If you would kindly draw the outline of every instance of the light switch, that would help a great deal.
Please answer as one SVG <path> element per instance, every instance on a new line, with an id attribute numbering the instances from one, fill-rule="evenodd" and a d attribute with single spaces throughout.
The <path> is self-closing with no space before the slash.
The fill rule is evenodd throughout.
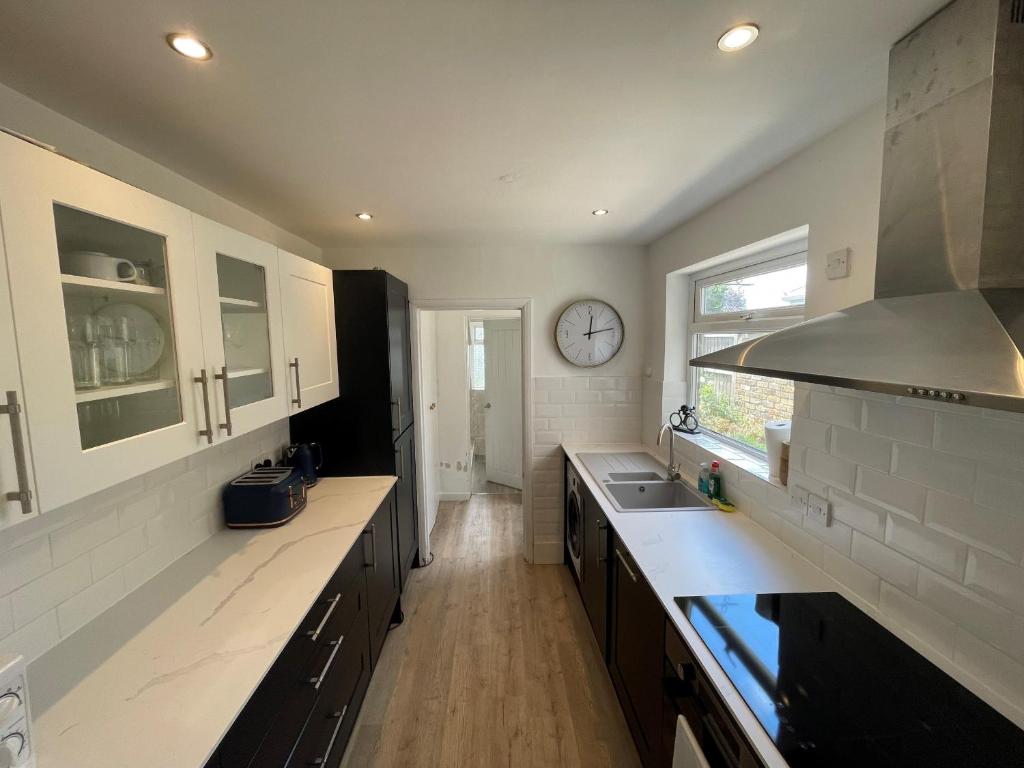
<path id="1" fill-rule="evenodd" d="M 826 527 L 831 526 L 831 505 L 829 501 L 822 497 L 812 493 L 808 495 L 807 514 L 817 520 Z"/>
<path id="2" fill-rule="evenodd" d="M 790 503 L 793 508 L 802 512 L 806 513 L 808 506 L 808 500 L 809 492 L 805 489 L 796 485 L 790 485 L 789 489 L 790 493 Z"/>
<path id="3" fill-rule="evenodd" d="M 850 261 L 851 251 L 848 247 L 828 254 L 826 258 L 826 274 L 828 279 L 839 279 L 848 277 L 850 272 Z"/>

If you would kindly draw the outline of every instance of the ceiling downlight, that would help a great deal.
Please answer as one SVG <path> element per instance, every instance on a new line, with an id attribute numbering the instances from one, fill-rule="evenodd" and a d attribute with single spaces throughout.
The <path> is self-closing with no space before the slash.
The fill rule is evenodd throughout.
<path id="1" fill-rule="evenodd" d="M 167 35 L 166 40 L 169 46 L 177 53 L 187 58 L 199 61 L 203 61 L 211 59 L 213 54 L 209 46 L 192 35 L 185 33 L 172 33 Z"/>
<path id="2" fill-rule="evenodd" d="M 736 52 L 745 48 L 752 44 L 759 37 L 759 28 L 757 25 L 748 23 L 735 26 L 725 32 L 718 40 L 718 48 L 722 51 L 728 53 Z"/>
<path id="3" fill-rule="evenodd" d="M 359 212 L 354 215 L 358 220 L 365 221 L 369 221 L 373 219 L 373 215 L 367 212 Z"/>

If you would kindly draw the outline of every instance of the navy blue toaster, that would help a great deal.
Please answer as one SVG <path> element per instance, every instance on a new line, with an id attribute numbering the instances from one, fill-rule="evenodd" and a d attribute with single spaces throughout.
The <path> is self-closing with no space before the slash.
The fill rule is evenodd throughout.
<path id="1" fill-rule="evenodd" d="M 226 525 L 233 528 L 274 527 L 285 524 L 299 513 L 307 505 L 306 489 L 301 472 L 291 467 L 267 467 L 256 468 L 230 481 L 223 491 L 223 506 Z"/>

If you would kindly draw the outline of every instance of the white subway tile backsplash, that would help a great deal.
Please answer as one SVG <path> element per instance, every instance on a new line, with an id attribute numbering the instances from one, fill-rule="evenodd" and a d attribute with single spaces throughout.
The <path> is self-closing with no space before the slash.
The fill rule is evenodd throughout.
<path id="1" fill-rule="evenodd" d="M 835 520 L 827 527 L 816 518 L 808 515 L 803 518 L 803 529 L 832 549 L 848 556 L 851 552 L 852 529 L 843 523 Z"/>
<path id="2" fill-rule="evenodd" d="M 947 657 L 953 657 L 956 634 L 956 624 L 950 618 L 890 585 L 882 582 L 879 606 L 881 613 L 894 619 L 900 624 L 908 628 L 912 633 Z"/>
<path id="3" fill-rule="evenodd" d="M 887 510 L 909 515 L 921 521 L 924 517 L 927 494 L 927 488 L 867 467 L 859 467 L 856 488 L 856 495 Z"/>
<path id="4" fill-rule="evenodd" d="M 893 445 L 890 440 L 870 435 L 860 431 L 838 426 L 834 426 L 831 433 L 831 454 L 863 466 L 871 467 L 886 472 L 890 471 Z"/>
<path id="5" fill-rule="evenodd" d="M 852 539 L 852 559 L 878 575 L 886 582 L 909 594 L 915 594 L 919 567 L 918 563 L 875 540 L 854 531 Z"/>
<path id="6" fill-rule="evenodd" d="M 918 595 L 920 600 L 949 618 L 960 626 L 968 628 L 975 635 L 1005 650 L 1011 646 L 1012 634 L 1012 613 L 948 578 L 923 568 L 918 576 Z"/>
<path id="7" fill-rule="evenodd" d="M 824 551 L 824 570 L 862 599 L 871 605 L 876 606 L 879 604 L 881 581 L 879 577 L 855 562 L 848 557 L 831 548 L 826 547 Z"/>
<path id="8" fill-rule="evenodd" d="M 930 489 L 927 498 L 926 525 L 986 551 L 1017 562 L 1024 558 L 1024 517 L 1019 509 L 1007 508 L 984 508 L 976 506 L 968 500 Z"/>
<path id="9" fill-rule="evenodd" d="M 864 427 L 865 431 L 899 441 L 928 446 L 932 445 L 935 415 L 933 411 L 899 404 L 866 400 L 864 414 Z"/>
<path id="10" fill-rule="evenodd" d="M 896 443 L 893 462 L 893 474 L 916 483 L 932 488 L 968 498 L 973 494 L 975 482 L 975 463 L 962 457 L 907 444 Z"/>
<path id="11" fill-rule="evenodd" d="M 967 546 L 953 538 L 898 515 L 890 515 L 886 527 L 885 544 L 899 551 L 917 561 L 958 580 L 963 578 L 967 555 Z"/>
<path id="12" fill-rule="evenodd" d="M 786 520 L 781 520 L 779 528 L 779 537 L 792 548 L 819 567 L 823 567 L 824 547 L 823 543 L 800 527 Z"/>
<path id="13" fill-rule="evenodd" d="M 1010 563 L 1005 560 L 977 550 L 971 550 L 968 556 L 965 579 L 966 585 L 1019 615 L 1024 615 L 1024 569 L 1017 563 Z"/>
<path id="14" fill-rule="evenodd" d="M 831 443 L 830 434 L 832 428 L 830 424 L 809 419 L 794 415 L 791 426 L 791 438 L 792 442 L 824 452 L 828 452 Z"/>
<path id="15" fill-rule="evenodd" d="M 991 508 L 1013 510 L 1024 515 L 1024 471 L 1011 470 L 1005 467 L 997 467 L 987 464 L 979 466 L 977 484 L 973 498 L 977 504 Z"/>
<path id="16" fill-rule="evenodd" d="M 829 499 L 832 503 L 834 518 L 865 534 L 879 540 L 883 539 L 887 515 L 887 511 L 881 508 L 838 489 L 832 488 L 829 492 Z"/>
<path id="17" fill-rule="evenodd" d="M 814 389 L 810 392 L 809 409 L 810 418 L 831 424 L 849 427 L 855 429 L 861 429 L 862 411 L 862 400 L 858 398 L 839 395 Z"/>
<path id="18" fill-rule="evenodd" d="M 934 448 L 966 456 L 1024 466 L 1024 422 L 1004 419 L 998 421 L 951 413 L 936 413 L 936 422 Z"/>
<path id="19" fill-rule="evenodd" d="M 852 493 L 854 490 L 857 466 L 853 463 L 815 450 L 807 449 L 804 459 L 804 469 L 807 474 L 829 485 Z"/>
<path id="20" fill-rule="evenodd" d="M 1024 665 L 979 639 L 963 628 L 958 628 L 955 639 L 954 660 L 959 666 L 996 691 L 1011 700 L 1024 700 Z"/>
<path id="21" fill-rule="evenodd" d="M 6 531 L 0 537 L 0 652 L 18 652 L 32 660 L 207 538 L 222 526 L 219 497 L 222 483 L 248 468 L 253 459 L 275 452 L 288 441 L 287 421 L 282 421 L 158 469 Z M 152 543 L 144 536 L 147 527 L 155 534 Z"/>

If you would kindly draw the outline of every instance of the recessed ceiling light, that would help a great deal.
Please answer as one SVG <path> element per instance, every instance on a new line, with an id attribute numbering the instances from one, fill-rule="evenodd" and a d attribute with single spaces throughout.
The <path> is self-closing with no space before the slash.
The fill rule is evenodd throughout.
<path id="1" fill-rule="evenodd" d="M 373 217 L 371 213 L 365 212 L 360 212 L 354 215 L 356 218 L 363 221 L 370 221 Z"/>
<path id="2" fill-rule="evenodd" d="M 759 34 L 759 28 L 753 24 L 741 24 L 730 29 L 721 36 L 718 41 L 718 46 L 721 51 L 726 52 L 736 52 L 752 44 L 757 38 Z"/>
<path id="3" fill-rule="evenodd" d="M 212 56 L 212 50 L 204 43 L 191 35 L 183 33 L 173 33 L 168 35 L 166 39 L 168 44 L 178 53 L 188 58 L 196 60 L 209 60 Z"/>
<path id="4" fill-rule="evenodd" d="M 597 209 L 592 211 L 593 216 L 603 216 L 608 214 L 610 212 L 606 209 Z"/>

